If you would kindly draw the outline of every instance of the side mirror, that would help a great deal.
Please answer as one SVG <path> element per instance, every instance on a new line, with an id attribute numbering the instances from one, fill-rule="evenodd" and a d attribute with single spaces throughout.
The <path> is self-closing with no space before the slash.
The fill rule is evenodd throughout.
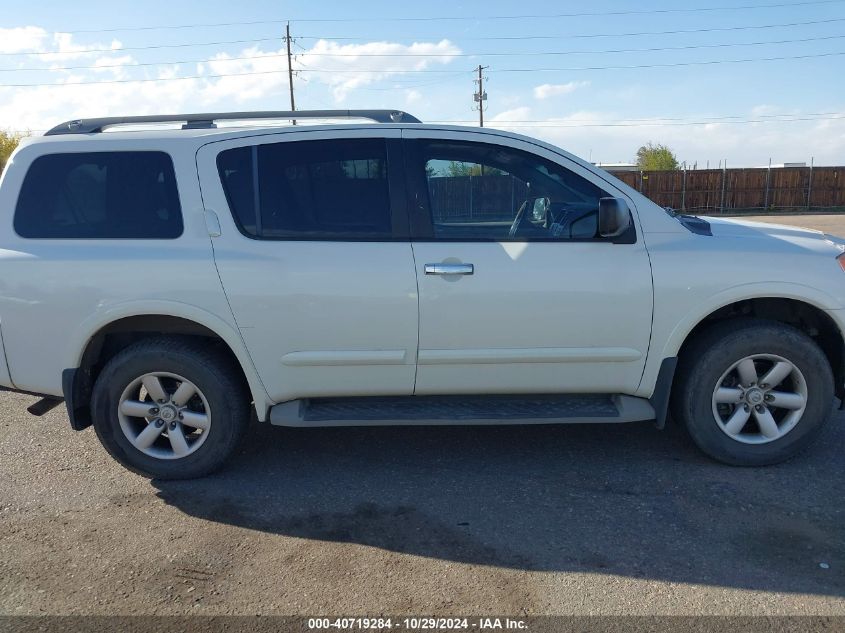
<path id="1" fill-rule="evenodd" d="M 548 211 L 550 207 L 550 200 L 546 197 L 541 197 L 539 198 L 535 198 L 532 207 L 532 220 L 536 223 L 545 223 L 547 219 Z"/>
<path id="2" fill-rule="evenodd" d="M 630 228 L 632 219 L 627 203 L 621 198 L 606 197 L 599 200 L 598 228 L 599 236 L 607 238 L 616 238 L 622 236 Z"/>

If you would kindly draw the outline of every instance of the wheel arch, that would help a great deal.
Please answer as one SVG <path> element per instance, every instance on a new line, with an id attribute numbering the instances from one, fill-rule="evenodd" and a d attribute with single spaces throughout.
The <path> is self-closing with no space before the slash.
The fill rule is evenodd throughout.
<path id="1" fill-rule="evenodd" d="M 259 420 L 265 420 L 269 408 L 272 404 L 239 333 L 235 328 L 213 314 L 189 305 L 172 302 L 157 302 L 157 304 L 124 305 L 93 317 L 84 323 L 71 338 L 63 380 L 63 389 L 73 427 L 79 429 L 90 425 L 90 414 L 87 410 L 92 386 L 103 364 L 117 352 L 141 338 L 164 334 L 202 337 L 220 346 L 240 371 L 254 405 Z"/>
<path id="2" fill-rule="evenodd" d="M 683 356 L 685 350 L 698 334 L 712 325 L 729 319 L 751 317 L 766 319 L 793 326 L 804 332 L 817 343 L 827 358 L 836 381 L 836 393 L 839 398 L 843 396 L 845 350 L 845 340 L 835 320 L 822 308 L 808 301 L 786 297 L 754 297 L 732 302 L 715 310 L 702 319 L 689 331 L 677 353 L 679 357 Z"/>
<path id="3" fill-rule="evenodd" d="M 682 340 L 672 355 L 682 359 L 687 349 L 698 336 L 714 325 L 728 320 L 748 317 L 761 318 L 793 326 L 810 336 L 819 346 L 829 362 L 835 381 L 835 394 L 841 399 L 845 398 L 845 339 L 837 323 L 828 313 L 825 308 L 815 302 L 789 296 L 767 296 L 750 297 L 734 300 L 715 308 L 697 320 L 686 332 Z"/>
<path id="4" fill-rule="evenodd" d="M 694 329 L 714 315 L 733 305 L 748 301 L 767 300 L 788 300 L 804 304 L 823 312 L 842 308 L 835 298 L 813 287 L 804 284 L 785 282 L 775 283 L 755 283 L 743 284 L 727 288 L 698 302 L 673 324 L 669 324 L 667 336 L 661 337 L 659 331 L 653 332 L 653 345 L 656 344 L 655 351 L 660 348 L 659 359 L 675 357 Z M 659 346 L 662 337 L 663 343 L 662 350 Z M 657 300 L 654 309 L 659 310 Z"/>

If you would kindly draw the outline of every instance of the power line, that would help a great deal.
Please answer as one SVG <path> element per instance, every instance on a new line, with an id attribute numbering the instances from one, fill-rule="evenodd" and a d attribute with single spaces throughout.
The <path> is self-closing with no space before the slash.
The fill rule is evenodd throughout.
<path id="1" fill-rule="evenodd" d="M 497 15 L 403 17 L 382 17 L 378 16 L 355 18 L 292 18 L 268 20 L 216 23 L 199 23 L 175 25 L 116 27 L 105 29 L 87 29 L 64 32 L 73 34 L 90 33 L 104 33 L 161 30 L 174 30 L 238 26 L 250 26 L 264 24 L 280 24 L 289 22 L 308 23 L 396 22 L 464 21 L 537 19 L 585 17 L 693 13 L 726 11 L 749 10 L 839 4 L 845 0 L 806 0 L 798 2 L 784 2 L 749 5 L 733 5 L 710 7 L 698 7 L 610 11 L 602 12 L 584 12 L 541 14 Z"/>
<path id="2" fill-rule="evenodd" d="M 178 77 L 127 79 L 96 81 L 81 81 L 56 83 L 0 84 L 0 88 L 43 87 L 59 87 L 85 85 L 121 84 L 132 83 L 144 83 L 170 81 L 213 79 L 232 77 L 254 76 L 287 73 L 287 67 L 278 70 L 264 71 L 256 71 L 237 73 L 226 73 L 203 75 L 194 75 Z M 388 72 L 400 74 L 411 73 L 448 73 L 453 74 L 458 73 L 465 74 L 471 71 L 457 71 L 451 70 L 447 71 L 429 70 L 404 70 L 382 71 L 376 70 L 372 71 L 352 70 L 341 69 L 337 70 L 303 69 L 295 72 L 367 73 L 381 74 Z"/>
<path id="3" fill-rule="evenodd" d="M 667 30 L 661 31 L 644 31 L 624 33 L 582 33 L 563 35 L 531 35 L 468 37 L 461 35 L 450 39 L 460 39 L 468 41 L 495 41 L 518 40 L 559 40 L 589 38 L 612 38 L 642 36 L 719 32 L 725 32 L 806 26 L 840 22 L 845 22 L 845 18 L 833 18 L 828 19 L 798 22 L 758 25 Z M 357 37 L 298 36 L 298 39 L 309 40 L 327 40 L 372 41 L 373 38 Z"/>
<path id="4" fill-rule="evenodd" d="M 127 51 L 152 50 L 178 48 L 184 48 L 208 46 L 218 46 L 236 44 L 252 44 L 272 41 L 279 42 L 283 38 L 277 37 L 270 38 L 248 39 L 194 43 L 171 44 L 140 46 L 125 46 L 106 48 L 95 48 L 61 51 L 57 50 L 49 51 L 19 52 L 0 52 L 0 56 L 35 56 L 58 55 L 76 55 L 92 53 L 111 53 Z"/>
<path id="5" fill-rule="evenodd" d="M 752 119 L 711 121 L 713 120 L 662 123 L 662 122 L 649 123 L 645 122 L 595 123 L 560 124 L 552 122 L 537 121 L 527 122 L 488 120 L 488 126 L 522 128 L 572 128 L 595 127 L 652 127 L 675 126 L 694 126 L 722 124 L 776 123 L 839 120 L 845 119 L 845 115 L 827 117 L 802 117 L 774 119 Z M 443 120 L 429 122 L 435 124 L 446 124 L 469 125 L 475 122 L 467 120 Z"/>
<path id="6" fill-rule="evenodd" d="M 656 68 L 686 66 L 746 63 L 762 61 L 778 61 L 828 57 L 845 55 L 845 51 L 789 56 L 781 56 L 752 58 L 664 63 L 627 65 L 590 66 L 551 68 L 491 68 L 489 72 L 504 73 L 564 72 L 603 70 L 633 69 Z M 349 73 L 364 74 L 384 72 L 405 73 L 447 73 L 456 71 L 428 69 L 389 70 L 385 71 L 376 69 L 366 70 L 342 68 L 310 68 L 301 72 L 324 73 Z"/>
<path id="7" fill-rule="evenodd" d="M 818 116 L 814 114 L 798 115 L 779 114 L 775 115 L 760 115 L 756 118 L 741 118 L 745 115 L 736 115 L 721 117 L 706 117 L 696 121 L 690 121 L 667 117 L 659 120 L 651 119 L 631 119 L 615 121 L 597 122 L 590 120 L 569 119 L 566 123 L 557 123 L 554 119 L 549 121 L 537 120 L 490 121 L 486 123 L 501 127 L 526 128 L 569 128 L 592 127 L 649 127 L 672 126 L 696 126 L 718 124 L 787 123 L 838 120 L 845 120 L 845 113 L 818 113 L 833 116 Z M 474 125 L 478 121 L 468 120 L 433 120 L 426 123 L 433 124 L 464 125 Z M 27 130 L 5 130 L 11 133 L 34 133 L 47 131 L 29 129 Z M 771 118 L 773 117 L 792 117 L 790 118 Z M 666 123 L 659 121 L 671 121 Z"/>
<path id="8" fill-rule="evenodd" d="M 615 16 L 710 12 L 748 10 L 807 6 L 811 5 L 840 4 L 845 0 L 808 0 L 802 2 L 747 5 L 733 5 L 710 7 L 696 7 L 661 9 L 626 10 L 616 11 L 537 14 L 503 15 L 447 16 L 413 17 L 389 18 L 380 17 L 364 18 L 335 18 L 305 19 L 293 20 L 302 23 L 315 22 L 333 23 L 338 22 L 418 22 L 441 21 L 466 21 L 532 19 Z"/>
<path id="9" fill-rule="evenodd" d="M 328 53 L 306 53 L 311 56 L 341 57 L 345 56 L 352 57 L 489 57 L 502 56 L 506 57 L 517 56 L 557 56 L 583 54 L 602 54 L 683 50 L 747 46 L 774 45 L 828 40 L 845 38 L 845 35 L 833 35 L 816 37 L 782 40 L 774 40 L 750 42 L 705 44 L 680 46 L 594 50 L 547 51 L 537 52 L 503 52 L 499 51 L 491 52 L 459 53 L 434 53 L 430 54 L 418 53 L 397 53 L 393 54 L 367 53 L 352 53 L 347 55 Z"/>
<path id="10" fill-rule="evenodd" d="M 434 53 L 429 54 L 421 53 L 311 53 L 301 47 L 302 54 L 312 57 L 345 57 L 356 58 L 360 57 L 393 58 L 411 57 L 436 58 L 492 57 L 499 56 L 509 57 L 520 56 L 554 56 L 592 54 L 608 54 L 642 52 L 650 52 L 767 45 L 775 45 L 844 39 L 845 35 L 834 35 L 810 38 L 733 43 L 723 43 L 681 46 L 596 50 L 549 51 L 541 52 L 510 52 Z M 34 67 L 20 68 L 0 68 L 0 72 L 30 72 L 80 70 L 99 70 L 113 68 L 121 68 L 163 66 L 183 64 L 248 61 L 289 57 L 286 53 L 219 58 L 211 58 L 154 62 L 137 62 L 122 64 L 104 64 L 38 68 Z"/>
<path id="11" fill-rule="evenodd" d="M 845 112 L 822 112 L 820 113 L 792 113 L 764 114 L 754 115 L 759 119 L 772 119 L 777 120 L 783 117 L 812 117 L 817 118 L 832 117 L 837 118 L 841 116 L 845 116 Z M 664 121 L 675 121 L 688 122 L 691 117 L 650 117 L 646 118 L 627 118 L 605 123 L 611 123 L 615 122 L 620 123 L 633 122 L 660 123 Z M 747 119 L 749 115 L 724 115 L 720 116 L 694 117 L 696 121 L 703 124 L 733 119 Z M 529 119 L 523 120 L 512 120 L 506 122 L 508 123 L 545 123 L 549 120 Z M 567 119 L 566 122 L 571 123 L 581 122 L 588 123 L 595 122 L 595 119 Z M 439 120 L 439 123 L 450 122 L 446 120 Z M 462 120 L 450 120 L 453 122 L 462 122 Z"/>
<path id="12" fill-rule="evenodd" d="M 186 60 L 179 60 L 156 62 L 137 62 L 122 64 L 112 64 L 90 65 L 68 66 L 58 67 L 54 66 L 37 68 L 36 67 L 20 68 L 0 68 L 0 73 L 5 72 L 31 72 L 81 70 L 97 70 L 115 68 L 127 68 L 140 67 L 163 66 L 198 63 L 211 63 L 269 59 L 283 58 L 287 57 L 287 53 L 273 53 L 271 54 L 222 58 L 209 58 Z"/>
<path id="13" fill-rule="evenodd" d="M 489 72 L 504 73 L 568 72 L 585 71 L 680 67 L 790 60 L 830 57 L 845 55 L 845 52 L 828 52 L 828 53 L 758 58 L 651 64 L 571 67 L 565 68 L 514 68 L 492 69 Z M 60 87 L 82 85 L 96 85 L 208 79 L 275 74 L 287 71 L 285 69 L 266 71 L 254 71 L 238 73 L 225 73 L 176 77 L 108 80 L 100 81 L 76 81 L 46 84 L 42 83 L 26 83 L 0 84 L 0 88 L 23 87 Z M 424 74 L 463 73 L 468 71 L 424 69 L 410 69 L 366 70 L 342 68 L 338 69 L 317 69 L 308 68 L 296 72 L 315 73 L 369 74 L 393 73 L 398 74 Z"/>
<path id="14" fill-rule="evenodd" d="M 491 69 L 491 72 L 508 73 L 535 72 L 563 72 L 630 69 L 661 68 L 707 65 L 729 64 L 766 61 L 779 61 L 838 56 L 845 55 L 845 52 L 830 52 L 826 53 L 792 56 L 786 56 L 724 60 L 667 63 L 653 64 L 604 66 L 559 68 L 521 68 Z"/>
<path id="15" fill-rule="evenodd" d="M 453 76 L 443 79 L 439 79 L 431 81 L 421 82 L 402 82 L 392 77 L 390 80 L 394 85 L 386 87 L 379 87 L 363 86 L 354 88 L 357 91 L 376 91 L 380 92 L 391 91 L 395 91 L 397 85 L 403 89 L 409 89 L 425 87 L 465 80 L 465 71 L 459 71 L 461 76 Z"/>
<path id="16" fill-rule="evenodd" d="M 819 20 L 773 24 L 656 31 L 645 31 L 622 33 L 582 33 L 566 35 L 527 35 L 513 36 L 467 37 L 461 36 L 451 38 L 473 41 L 561 40 L 591 38 L 613 38 L 696 33 L 721 32 L 783 28 L 845 22 L 845 17 Z M 279 42 L 282 38 L 277 37 L 216 41 L 138 46 L 124 46 L 104 48 L 89 48 L 85 49 L 20 52 L 0 52 L 0 56 L 37 56 L 76 55 L 94 53 L 113 53 L 129 51 L 172 49 L 241 44 L 256 44 L 270 42 Z M 357 37 L 298 36 L 297 39 L 309 40 L 372 41 L 374 38 Z"/>
<path id="17" fill-rule="evenodd" d="M 707 124 L 735 120 L 740 122 L 748 120 L 749 114 L 739 115 L 709 116 L 699 117 L 664 117 L 626 118 L 601 122 L 602 125 L 639 123 L 660 125 L 666 122 L 680 122 L 696 124 Z M 795 113 L 767 114 L 753 115 L 758 119 L 766 119 L 788 121 L 792 119 L 786 117 L 813 117 L 805 120 L 826 120 L 833 118 L 845 117 L 845 112 L 822 112 L 820 113 Z M 515 120 L 499 120 L 494 122 L 504 124 L 554 124 L 556 119 L 525 119 Z M 596 119 L 581 119 L 567 118 L 564 123 L 596 123 Z M 472 123 L 471 120 L 437 120 L 436 123 Z"/>

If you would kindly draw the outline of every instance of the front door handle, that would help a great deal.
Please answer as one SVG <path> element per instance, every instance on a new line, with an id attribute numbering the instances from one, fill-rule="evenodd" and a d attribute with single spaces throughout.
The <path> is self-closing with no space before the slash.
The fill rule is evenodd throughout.
<path id="1" fill-rule="evenodd" d="M 424 271 L 426 275 L 472 275 L 474 272 L 474 268 L 473 264 L 466 264 L 462 263 L 458 264 L 444 263 L 431 263 L 424 265 Z"/>

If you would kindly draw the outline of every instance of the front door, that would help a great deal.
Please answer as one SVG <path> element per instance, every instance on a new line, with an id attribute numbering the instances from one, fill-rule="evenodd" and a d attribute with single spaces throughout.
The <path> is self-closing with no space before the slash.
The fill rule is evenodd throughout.
<path id="1" fill-rule="evenodd" d="M 417 291 L 411 246 L 408 240 L 403 173 L 394 169 L 387 157 L 401 151 L 399 130 L 362 130 L 286 132 L 212 143 L 201 148 L 197 157 L 205 208 L 216 213 L 220 223 L 220 236 L 212 238 L 216 265 L 241 334 L 272 400 L 279 402 L 302 397 L 372 395 L 411 395 L 414 383 L 418 319 Z"/>
<path id="2" fill-rule="evenodd" d="M 481 393 L 545 393 L 578 392 L 633 393 L 640 381 L 649 344 L 653 301 L 649 258 L 638 229 L 629 235 L 626 243 L 613 243 L 598 236 L 597 211 L 600 197 L 624 195 L 579 165 L 538 146 L 505 138 L 501 144 L 491 143 L 489 135 L 477 135 L 469 141 L 466 133 L 404 130 L 412 200 L 413 245 L 420 298 L 420 327 L 416 394 Z"/>

